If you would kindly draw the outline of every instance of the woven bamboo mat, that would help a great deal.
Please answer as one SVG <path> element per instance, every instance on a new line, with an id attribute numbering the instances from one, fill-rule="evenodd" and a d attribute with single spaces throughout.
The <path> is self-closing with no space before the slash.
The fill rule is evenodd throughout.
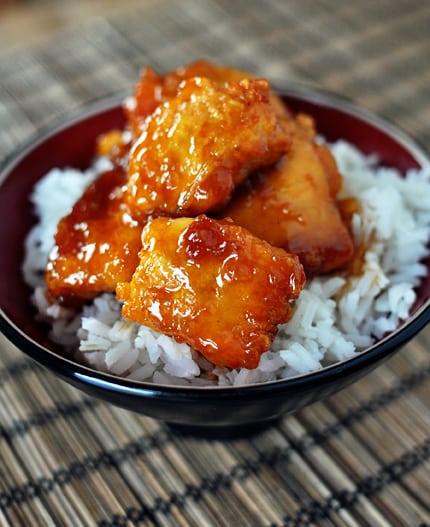
<path id="1" fill-rule="evenodd" d="M 161 423 L 92 399 L 46 372 L 0 340 L 0 526 L 122 526 L 129 525 L 168 526 L 430 526 L 430 328 L 426 329 L 391 360 L 351 387 L 330 398 L 283 419 L 278 425 L 249 438 L 221 441 L 178 436 Z M 130 91 L 141 67 L 147 63 L 162 71 L 202 57 L 266 75 L 278 86 L 292 82 L 308 83 L 341 93 L 398 123 L 424 144 L 430 146 L 430 2 L 421 0 L 365 0 L 355 3 L 332 0 L 275 1 L 225 0 L 160 0 L 140 9 L 124 10 L 113 18 L 99 18 L 24 51 L 0 55 L 0 159 L 44 126 L 88 102 L 110 94 Z"/>

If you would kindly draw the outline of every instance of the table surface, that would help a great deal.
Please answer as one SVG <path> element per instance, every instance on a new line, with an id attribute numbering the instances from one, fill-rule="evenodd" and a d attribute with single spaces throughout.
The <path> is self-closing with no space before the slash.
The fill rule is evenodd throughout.
<path id="1" fill-rule="evenodd" d="M 92 399 L 35 365 L 2 339 L 0 343 L 0 525 L 147 526 L 357 526 L 430 526 L 430 353 L 430 327 L 426 329 L 396 355 L 365 378 L 336 395 L 285 418 L 276 426 L 250 437 L 223 441 L 181 436 L 159 422 Z M 265 1 L 243 0 L 163 0 L 127 3 L 80 20 L 50 35 L 0 48 L 0 159 L 52 122 L 89 102 L 114 93 L 130 92 L 142 66 L 151 65 L 161 72 L 201 57 L 245 69 L 270 78 L 276 86 L 300 82 L 339 93 L 397 123 L 429 149 L 430 139 L 430 2 L 426 0 L 367 0 L 346 3 L 340 0 Z"/>

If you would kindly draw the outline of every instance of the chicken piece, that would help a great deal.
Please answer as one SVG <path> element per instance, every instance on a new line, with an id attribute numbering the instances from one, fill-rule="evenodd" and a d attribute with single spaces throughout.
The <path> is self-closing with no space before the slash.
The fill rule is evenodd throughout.
<path id="1" fill-rule="evenodd" d="M 69 214 L 59 221 L 55 238 L 55 246 L 50 255 L 46 269 L 46 279 L 48 298 L 56 300 L 65 305 L 79 305 L 84 301 L 92 298 L 103 292 L 114 292 L 117 282 L 130 279 L 138 263 L 138 252 L 141 246 L 141 235 L 142 225 L 132 219 L 122 198 L 122 187 L 126 178 L 124 171 L 118 168 L 102 174 L 90 185 Z"/>
<path id="2" fill-rule="evenodd" d="M 316 142 L 316 128 L 314 119 L 310 115 L 303 113 L 299 113 L 296 117 L 292 116 L 283 122 L 291 137 L 295 137 L 299 140 L 310 143 L 318 161 L 321 165 L 321 170 L 324 171 L 328 184 L 330 195 L 335 199 L 342 186 L 342 177 L 338 170 L 336 161 L 328 148 L 324 145 Z"/>
<path id="3" fill-rule="evenodd" d="M 180 83 L 185 79 L 196 77 L 206 77 L 222 85 L 232 81 L 255 78 L 255 76 L 244 71 L 210 63 L 206 61 L 198 61 L 189 65 L 180 67 L 163 75 L 159 75 L 151 67 L 145 67 L 136 85 L 133 96 L 127 98 L 124 102 L 124 110 L 127 120 L 127 130 L 130 134 L 125 134 L 120 130 L 112 130 L 100 136 L 97 145 L 99 154 L 110 158 L 115 165 L 126 166 L 132 141 L 140 136 L 145 126 L 145 120 L 159 106 L 177 95 Z M 271 103 L 280 117 L 288 118 L 290 113 L 278 95 L 271 91 L 270 96 Z"/>
<path id="4" fill-rule="evenodd" d="M 326 273 L 344 266 L 352 259 L 354 251 L 353 243 L 348 229 L 343 221 L 334 196 L 339 191 L 342 180 L 337 170 L 335 161 L 327 148 L 314 142 L 315 131 L 312 119 L 306 116 L 300 116 L 295 123 L 291 122 L 287 125 L 295 128 L 291 146 L 289 151 L 276 166 L 264 170 L 249 179 L 237 192 L 227 207 L 222 212 L 221 217 L 230 217 L 238 224 L 248 229 L 255 235 L 273 244 L 299 256 L 307 275 Z"/>
<path id="5" fill-rule="evenodd" d="M 290 302 L 297 297 L 305 282 L 303 269 L 297 257 L 273 247 L 228 220 L 215 220 L 202 215 L 196 218 L 170 218 L 162 217 L 149 221 L 143 230 L 139 264 L 131 281 L 118 284 L 117 297 L 124 302 L 122 310 L 123 316 L 174 337 L 179 342 L 186 342 L 216 365 L 234 368 L 244 367 L 256 368 L 261 354 L 269 348 L 277 330 L 277 324 L 286 322 L 291 316 L 293 307 Z"/>
<path id="6" fill-rule="evenodd" d="M 144 127 L 145 120 L 160 105 L 176 96 L 181 82 L 186 79 L 197 77 L 204 77 L 223 85 L 229 82 L 255 78 L 250 73 L 220 65 L 216 65 L 207 61 L 198 61 L 189 65 L 178 68 L 163 75 L 159 75 L 150 67 L 144 68 L 135 89 L 133 96 L 125 100 L 124 109 L 134 135 L 138 137 Z M 280 114 L 284 114 L 287 110 L 276 94 L 270 93 L 271 102 Z"/>
<path id="7" fill-rule="evenodd" d="M 135 143 L 130 154 L 128 169 L 129 178 L 125 198 L 135 218 L 152 214 L 163 214 L 179 216 L 192 216 L 220 208 L 225 205 L 235 187 L 255 168 L 276 162 L 289 146 L 289 139 L 269 100 L 270 87 L 266 80 L 245 80 L 222 87 L 210 79 L 194 77 L 183 82 L 177 96 L 160 106 L 146 121 L 146 129 Z"/>
<path id="8" fill-rule="evenodd" d="M 126 168 L 128 162 L 128 158 L 132 142 L 131 133 L 124 133 L 124 131 L 119 129 L 113 129 L 101 135 L 97 138 L 96 151 L 98 156 L 107 157 L 111 160 L 113 166 Z"/>

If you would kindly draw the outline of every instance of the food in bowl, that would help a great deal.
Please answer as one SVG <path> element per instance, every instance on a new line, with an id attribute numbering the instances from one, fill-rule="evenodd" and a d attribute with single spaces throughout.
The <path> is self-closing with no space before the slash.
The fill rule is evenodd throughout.
<path id="1" fill-rule="evenodd" d="M 377 166 L 377 160 L 365 156 L 343 141 L 329 146 L 318 136 L 311 116 L 293 115 L 273 94 L 267 81 L 251 82 L 246 74 L 199 62 L 161 77 L 147 68 L 125 107 L 130 122 L 126 131 L 114 131 L 99 140 L 100 157 L 86 173 L 65 169 L 52 171 L 36 186 L 33 198 L 40 220 L 28 239 L 24 268 L 26 279 L 35 289 L 34 300 L 41 317 L 52 325 L 51 336 L 86 363 L 121 376 L 163 384 L 234 385 L 264 382 L 308 372 L 360 353 L 406 318 L 415 300 L 414 289 L 427 269 L 419 262 L 427 253 L 430 223 L 428 209 L 430 191 L 429 174 L 411 170 L 404 178 L 395 170 Z M 242 284 L 254 287 L 254 274 L 262 271 L 261 260 L 240 257 L 225 238 L 210 246 L 207 234 L 226 225 L 235 227 L 251 247 L 263 245 L 269 261 L 279 254 L 293 264 L 293 286 L 286 296 L 277 280 L 270 279 L 265 294 L 255 295 L 251 303 L 246 293 L 232 295 L 219 304 L 218 280 L 236 280 L 240 268 Z M 208 225 L 199 238 L 205 251 L 214 254 L 227 248 L 232 258 L 219 257 L 211 288 L 206 282 L 200 308 L 191 313 L 172 302 L 171 296 L 187 287 L 191 272 L 198 276 L 199 263 L 190 258 L 189 270 L 166 258 L 169 252 L 175 256 L 191 224 Z M 244 320 L 249 331 L 245 342 L 263 341 L 254 363 L 224 361 L 232 348 L 218 345 L 227 342 L 238 344 L 241 324 L 228 316 L 230 309 Z M 198 319 L 201 313 L 211 313 L 215 327 L 217 309 L 226 323 L 216 340 L 196 330 L 190 338 L 187 317 Z M 137 288 L 146 300 L 127 311 L 127 297 L 132 283 L 143 277 L 143 287 Z M 248 125 L 242 129 L 247 149 L 234 142 L 236 121 L 222 118 L 233 105 L 232 117 Z M 177 165 L 189 167 L 192 172 L 203 163 L 205 169 L 194 178 L 177 177 Z M 253 331 L 261 306 L 265 305 L 264 332 L 254 339 Z M 207 112 L 205 119 L 192 120 L 194 98 Z M 167 321 L 159 310 L 170 304 L 172 324 L 156 325 L 155 320 Z M 204 149 L 197 150 L 196 140 L 209 123 L 214 129 L 205 135 Z M 166 226 L 187 224 L 171 242 Z M 258 346 L 247 349 L 245 343 L 234 356 L 250 357 Z M 193 342 L 199 338 L 220 354 L 210 354 Z M 98 253 L 103 272 L 88 271 Z M 224 122 L 230 122 L 230 139 L 223 144 Z M 247 121 L 256 104 L 264 110 L 264 120 L 259 113 Z M 65 288 L 50 286 L 46 292 L 47 283 L 58 278 Z M 155 199 L 172 186 L 170 199 Z M 188 117 L 183 126 L 179 115 L 185 105 Z M 124 244 L 116 241 L 119 230 L 129 240 Z M 155 140 L 163 125 L 164 144 Z M 212 163 L 196 162 L 196 152 Z M 219 143 L 214 151 L 209 140 L 215 136 Z M 164 165 L 161 148 L 170 153 Z M 158 155 L 159 174 L 152 164 Z M 98 231 L 102 238 L 87 239 Z M 192 87 L 199 87 L 199 96 L 193 94 Z M 200 208 L 209 195 L 210 204 Z M 78 293 L 84 275 L 85 287 Z M 97 213 L 104 210 L 103 223 Z M 145 248 L 140 247 L 142 230 Z M 301 265 L 306 273 L 305 286 Z M 177 185 L 185 182 L 180 192 Z M 165 232 L 167 247 L 163 249 Z"/>

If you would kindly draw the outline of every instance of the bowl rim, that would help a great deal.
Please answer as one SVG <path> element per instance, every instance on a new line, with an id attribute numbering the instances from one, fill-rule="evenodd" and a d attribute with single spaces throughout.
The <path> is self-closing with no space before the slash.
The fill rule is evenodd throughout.
<path id="1" fill-rule="evenodd" d="M 291 390 L 297 390 L 308 384 L 322 384 L 329 379 L 343 377 L 346 369 L 351 372 L 368 367 L 376 362 L 381 361 L 407 342 L 430 322 L 430 296 L 413 314 L 394 331 L 365 350 L 349 358 L 323 367 L 317 370 L 283 379 L 237 386 L 229 386 L 167 385 L 129 379 L 97 370 L 55 352 L 43 346 L 27 335 L 9 318 L 0 305 L 0 330 L 9 342 L 38 363 L 66 379 L 73 380 L 98 388 L 118 393 L 141 397 L 159 398 L 193 399 L 208 400 L 213 398 L 214 394 L 219 398 L 239 397 L 256 398 L 266 394 L 272 395 Z M 421 167 L 430 170 L 430 156 L 424 147 L 412 136 L 391 121 L 356 103 L 347 97 L 321 88 L 310 87 L 305 84 L 295 83 L 274 89 L 280 96 L 293 97 L 321 106 L 338 110 L 362 121 L 391 136 L 406 149 Z M 68 127 L 120 106 L 127 97 L 124 93 L 120 92 L 80 106 L 74 111 L 57 119 L 51 124 L 34 133 L 29 139 L 16 148 L 0 162 L 0 188 L 10 173 L 32 149 Z"/>

